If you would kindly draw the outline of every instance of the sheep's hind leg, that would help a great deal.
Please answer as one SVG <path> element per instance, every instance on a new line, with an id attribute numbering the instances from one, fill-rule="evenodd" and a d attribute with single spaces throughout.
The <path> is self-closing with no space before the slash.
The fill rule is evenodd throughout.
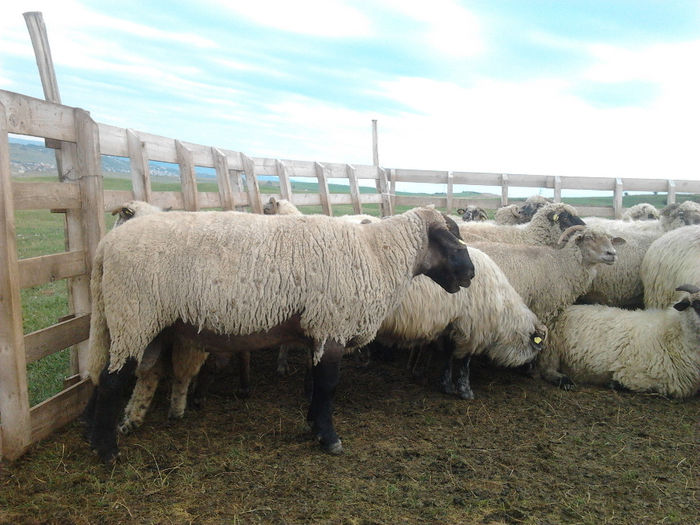
<path id="1" fill-rule="evenodd" d="M 575 383 L 567 376 L 558 371 L 560 364 L 559 356 L 553 351 L 546 348 L 539 356 L 537 362 L 537 368 L 540 375 L 543 379 L 564 390 L 571 390 L 575 387 Z"/>
<path id="2" fill-rule="evenodd" d="M 131 396 L 126 406 L 122 420 L 118 427 L 119 432 L 123 434 L 128 434 L 137 428 L 141 425 L 149 408 L 163 372 L 162 362 L 159 360 L 151 369 L 142 373 L 137 373 L 137 381 Z"/>
<path id="3" fill-rule="evenodd" d="M 92 447 L 97 453 L 103 462 L 109 464 L 113 463 L 118 455 L 117 438 L 117 423 L 121 405 L 120 401 L 125 387 L 136 369 L 136 360 L 130 357 L 120 370 L 109 373 L 107 365 L 101 374 L 94 406 L 94 424 L 90 442 Z"/>
<path id="4" fill-rule="evenodd" d="M 323 450 L 332 454 L 339 454 L 343 451 L 342 444 L 333 426 L 332 417 L 332 404 L 339 377 L 340 364 L 344 349 L 343 346 L 333 341 L 327 341 L 321 359 L 313 368 L 313 388 L 311 402 L 307 417 L 312 430 L 319 440 Z"/>
<path id="5" fill-rule="evenodd" d="M 456 390 L 458 395 L 461 399 L 468 400 L 474 399 L 474 394 L 470 385 L 470 356 L 467 356 L 459 360 L 459 368 L 458 377 L 456 381 L 457 386 Z"/>

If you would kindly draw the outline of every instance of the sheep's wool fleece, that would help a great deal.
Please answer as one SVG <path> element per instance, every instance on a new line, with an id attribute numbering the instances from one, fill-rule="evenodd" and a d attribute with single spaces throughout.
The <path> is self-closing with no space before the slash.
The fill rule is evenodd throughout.
<path id="1" fill-rule="evenodd" d="M 644 302 L 646 308 L 665 308 L 678 300 L 682 293 L 675 290 L 682 283 L 700 283 L 700 225 L 682 227 L 665 234 L 651 244 L 643 260 L 641 268 L 641 274 L 644 290 Z"/>
<path id="2" fill-rule="evenodd" d="M 397 309 L 386 317 L 378 333 L 378 339 L 383 343 L 409 347 L 430 342 L 438 338 L 451 323 L 455 346 L 455 357 L 485 353 L 504 366 L 517 366 L 533 357 L 530 340 L 538 322 L 537 316 L 530 311 L 499 268 L 485 253 L 470 247 L 469 254 L 475 269 L 475 276 L 470 286 L 450 295 L 428 278 L 422 275 L 414 278 L 410 287 Z"/>
<path id="3" fill-rule="evenodd" d="M 119 370 L 130 356 L 140 361 L 146 346 L 160 331 L 178 320 L 222 334 L 245 335 L 267 331 L 299 313 L 304 334 L 324 344 L 329 338 L 344 344 L 362 345 L 371 340 L 388 310 L 396 306 L 410 283 L 418 257 L 427 252 L 429 223 L 446 224 L 436 210 L 421 208 L 361 228 L 324 216 L 278 216 L 274 218 L 235 212 L 175 212 L 153 215 L 129 222 L 105 236 L 97 250 L 92 279 L 93 307 L 90 348 L 92 377 L 95 381 L 110 355 L 109 372 Z"/>
<path id="4" fill-rule="evenodd" d="M 684 332 L 681 325 L 683 313 L 670 308 L 663 310 L 639 310 L 633 311 L 599 305 L 579 305 L 569 307 L 562 313 L 550 335 L 549 347 L 558 353 L 561 370 L 576 381 L 595 384 L 604 384 L 611 380 L 617 381 L 629 389 L 642 392 L 653 391 L 677 397 L 686 397 L 694 394 L 700 385 L 699 334 L 689 326 Z"/>

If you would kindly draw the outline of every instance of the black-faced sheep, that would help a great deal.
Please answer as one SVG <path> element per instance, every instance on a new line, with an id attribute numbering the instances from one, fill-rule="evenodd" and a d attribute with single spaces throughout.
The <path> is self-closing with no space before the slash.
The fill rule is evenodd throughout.
<path id="1" fill-rule="evenodd" d="M 473 205 L 469 205 L 465 208 L 461 208 L 457 210 L 457 213 L 461 218 L 463 222 L 479 222 L 487 220 L 488 216 L 486 212 L 483 208 Z"/>
<path id="2" fill-rule="evenodd" d="M 159 351 L 151 343 L 163 330 L 172 329 L 183 340 L 216 347 L 222 351 L 252 350 L 287 343 L 300 343 L 314 348 L 313 393 L 307 418 L 325 451 L 339 453 L 343 449 L 332 423 L 332 398 L 338 379 L 338 365 L 345 350 L 362 346 L 373 338 L 386 314 L 398 305 L 415 275 L 425 274 L 451 294 L 468 285 L 475 273 L 465 245 L 447 230 L 446 219 L 436 210 L 421 208 L 361 228 L 323 216 L 283 216 L 274 221 L 259 215 L 228 212 L 171 213 L 130 221 L 106 235 L 97 248 L 91 282 L 93 305 L 90 336 L 90 376 L 97 387 L 85 415 L 92 423 L 91 444 L 103 461 L 111 462 L 117 456 L 116 429 L 118 417 L 118 401 L 129 378 L 140 365 L 155 362 L 148 354 Z M 271 302 L 269 289 L 277 290 Z"/>

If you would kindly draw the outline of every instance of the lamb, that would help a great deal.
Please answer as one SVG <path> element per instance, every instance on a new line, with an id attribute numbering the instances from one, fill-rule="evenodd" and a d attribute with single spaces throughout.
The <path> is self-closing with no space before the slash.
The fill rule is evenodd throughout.
<path id="1" fill-rule="evenodd" d="M 628 208 L 622 216 L 622 220 L 627 221 L 636 221 L 659 220 L 660 216 L 659 212 L 652 204 L 646 203 L 640 203 Z"/>
<path id="2" fill-rule="evenodd" d="M 96 252 L 91 283 L 93 303 L 90 336 L 90 376 L 97 389 L 85 413 L 91 425 L 90 443 L 105 463 L 116 459 L 117 402 L 128 380 L 138 367 L 147 368 L 159 358 L 157 345 L 151 343 L 165 330 L 172 331 L 185 342 L 192 340 L 223 351 L 252 350 L 287 343 L 305 344 L 314 348 L 313 393 L 307 418 L 325 451 L 342 453 L 342 445 L 332 424 L 332 396 L 338 380 L 338 365 L 343 353 L 368 343 L 374 336 L 386 314 L 398 305 L 414 275 L 425 274 L 451 293 L 469 285 L 475 273 L 465 245 L 448 231 L 446 219 L 434 209 L 420 208 L 361 228 L 324 216 L 282 216 L 274 220 L 259 215 L 230 212 L 175 212 L 129 221 L 104 237 Z M 279 292 L 270 296 L 270 288 Z"/>
<path id="3" fill-rule="evenodd" d="M 632 311 L 600 305 L 572 305 L 564 311 L 551 332 L 548 347 L 540 356 L 540 363 L 544 368 L 546 379 L 568 390 L 577 382 L 620 387 L 639 392 L 651 391 L 672 397 L 685 398 L 696 394 L 700 387 L 700 287 L 686 283 L 675 290 L 683 292 L 682 299 L 668 308 Z"/>
<path id="4" fill-rule="evenodd" d="M 579 218 L 574 207 L 563 203 L 549 203 L 540 208 L 534 215 L 531 221 L 527 224 L 520 226 L 497 225 L 489 223 L 466 223 L 460 225 L 460 232 L 463 239 L 467 242 L 489 241 L 513 244 L 525 244 L 555 246 L 563 232 L 568 228 L 575 225 L 586 225 L 583 221 Z"/>
<path id="5" fill-rule="evenodd" d="M 464 399 L 472 399 L 474 395 L 469 384 L 469 358 L 473 355 L 486 354 L 502 366 L 518 366 L 533 360 L 546 337 L 546 329 L 518 295 L 499 268 L 485 253 L 470 247 L 469 252 L 475 268 L 475 277 L 470 287 L 451 295 L 446 294 L 428 278 L 421 276 L 415 278 L 398 308 L 385 318 L 377 335 L 377 341 L 385 345 L 412 348 L 437 341 L 445 331 L 455 342 L 454 357 L 461 361 L 459 376 L 457 380 L 457 394 Z M 441 381 L 443 390 L 452 394 L 451 368 L 445 370 Z"/>
<path id="6" fill-rule="evenodd" d="M 513 287 L 542 322 L 549 327 L 564 308 L 574 303 L 577 298 L 588 290 L 600 265 L 613 265 L 617 258 L 616 246 L 625 245 L 625 240 L 619 237 L 614 237 L 601 230 L 578 225 L 568 228 L 561 236 L 558 243 L 559 248 L 484 242 L 469 243 L 469 247 L 477 248 L 490 256 L 504 273 Z"/>
<path id="7" fill-rule="evenodd" d="M 579 300 L 584 303 L 594 303 L 622 307 L 637 307 L 643 304 L 644 291 L 640 274 L 642 262 L 647 251 L 653 242 L 667 231 L 691 224 L 700 224 L 700 205 L 691 201 L 687 201 L 681 204 L 672 204 L 662 209 L 660 221 L 628 221 L 593 218 L 586 218 L 586 223 L 599 226 L 609 233 L 623 236 L 628 242 L 620 251 L 618 264 L 612 267 L 600 269 L 588 293 Z"/>
<path id="8" fill-rule="evenodd" d="M 644 300 L 645 308 L 665 308 L 679 300 L 676 285 L 683 282 L 700 283 L 700 225 L 682 227 L 665 234 L 651 244 L 644 257 L 641 267 L 641 278 L 644 290 Z"/>
<path id="9" fill-rule="evenodd" d="M 469 205 L 465 208 L 461 208 L 457 210 L 457 214 L 461 217 L 462 221 L 467 222 L 479 222 L 487 220 L 488 216 L 486 212 L 483 208 L 473 205 Z"/>
<path id="10" fill-rule="evenodd" d="M 494 216 L 495 222 L 502 225 L 511 225 L 524 224 L 530 221 L 536 212 L 542 207 L 552 201 L 539 195 L 535 195 L 530 197 L 521 203 L 502 207 L 497 210 Z"/>
<path id="11" fill-rule="evenodd" d="M 268 215 L 302 215 L 302 212 L 292 203 L 289 200 L 283 199 L 276 200 L 274 197 L 270 197 L 269 201 L 263 205 L 263 214 Z"/>

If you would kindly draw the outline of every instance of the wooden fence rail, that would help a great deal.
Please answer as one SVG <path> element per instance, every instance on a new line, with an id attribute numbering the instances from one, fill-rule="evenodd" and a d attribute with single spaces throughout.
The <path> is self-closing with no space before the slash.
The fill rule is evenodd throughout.
<path id="1" fill-rule="evenodd" d="M 578 209 L 582 214 L 621 215 L 623 191 L 667 192 L 668 202 L 674 202 L 677 192 L 700 193 L 700 181 L 569 177 L 381 168 L 376 153 L 374 165 L 354 165 L 330 162 L 250 157 L 242 153 L 94 122 L 86 111 L 0 90 L 0 458 L 17 459 L 28 446 L 78 416 L 92 389 L 86 374 L 90 311 L 89 276 L 95 249 L 105 230 L 103 213 L 130 199 L 141 199 L 163 207 L 191 210 L 206 208 L 241 209 L 262 213 L 263 200 L 258 183 L 259 175 L 273 175 L 279 180 L 279 194 L 272 194 L 301 206 L 320 205 L 324 213 L 332 214 L 335 205 L 352 205 L 355 214 L 363 212 L 363 205 L 378 204 L 382 215 L 391 214 L 394 206 L 434 204 L 450 211 L 470 203 L 493 209 L 508 203 L 510 187 L 551 188 L 558 202 L 563 189 L 613 191 L 614 207 Z M 58 209 L 66 214 L 66 248 L 65 252 L 18 260 L 15 231 L 15 210 Z M 32 183 L 11 181 L 8 133 L 42 137 L 59 152 L 59 182 Z M 71 314 L 50 327 L 23 335 L 20 290 L 59 279 L 69 279 Z M 34 407 L 29 406 L 26 364 L 75 345 L 72 372 L 63 391 Z M 102 190 L 101 155 L 125 157 L 130 161 L 133 191 Z M 149 164 L 152 160 L 179 165 L 181 191 L 152 192 Z M 415 182 L 446 185 L 445 196 L 418 196 L 396 195 L 396 183 Z M 455 185 L 500 186 L 502 195 L 484 199 L 464 199 L 454 193 Z M 218 192 L 198 192 L 195 167 L 215 169 Z M 309 177 L 318 181 L 318 194 L 293 193 L 292 177 Z M 349 193 L 330 193 L 330 179 L 348 180 Z M 372 180 L 378 193 L 360 193 L 360 180 Z"/>

